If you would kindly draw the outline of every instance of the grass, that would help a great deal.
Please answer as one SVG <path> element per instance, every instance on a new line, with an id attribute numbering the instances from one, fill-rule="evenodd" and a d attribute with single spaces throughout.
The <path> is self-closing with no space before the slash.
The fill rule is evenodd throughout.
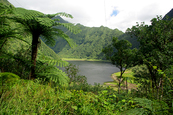
<path id="1" fill-rule="evenodd" d="M 134 72 L 133 74 L 132 69 L 127 69 L 123 75 L 123 77 L 127 77 L 134 78 Z M 116 76 L 120 76 L 120 73 L 122 72 L 118 72 L 114 73 Z"/>
<path id="2" fill-rule="evenodd" d="M 131 69 L 127 69 L 123 75 L 124 78 L 129 78 L 127 81 L 129 85 L 130 88 L 136 88 L 136 84 L 132 84 L 134 83 L 134 73 L 132 71 L 133 68 L 129 68 Z M 111 88 L 112 88 L 117 91 L 118 89 L 118 80 L 116 80 L 116 76 L 120 76 L 120 73 L 122 72 L 115 72 L 117 73 L 113 73 L 111 76 L 111 78 L 115 81 L 104 82 L 104 85 L 111 86 Z M 122 87 L 125 86 L 125 82 L 124 84 L 123 82 Z"/>
<path id="3" fill-rule="evenodd" d="M 109 86 L 115 90 L 116 92 L 118 90 L 117 83 L 114 81 L 107 81 L 109 82 L 104 82 L 104 84 L 102 85 Z"/>
<path id="4" fill-rule="evenodd" d="M 62 89 L 58 87 L 53 88 L 48 85 L 43 85 L 38 82 L 19 80 L 15 85 L 1 95 L 0 100 L 0 113 L 3 114 L 48 114 L 55 115 L 53 114 L 61 115 L 72 114 L 76 115 L 81 114 L 97 115 L 112 114 L 117 114 L 118 112 L 116 105 L 113 105 L 112 100 L 114 103 L 116 99 L 112 98 L 108 91 L 104 92 L 101 91 L 98 95 L 93 93 L 94 92 L 85 92 L 82 90 L 73 90 Z"/>

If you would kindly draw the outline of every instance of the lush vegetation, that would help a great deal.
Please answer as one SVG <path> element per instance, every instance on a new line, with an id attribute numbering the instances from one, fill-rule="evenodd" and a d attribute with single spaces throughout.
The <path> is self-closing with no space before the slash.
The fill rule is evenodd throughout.
<path id="1" fill-rule="evenodd" d="M 168 106 L 172 107 L 172 97 L 173 93 L 172 90 L 173 86 L 172 81 L 172 73 L 173 57 L 172 59 L 173 51 L 173 19 L 167 18 L 166 20 L 162 20 L 162 17 L 157 16 L 157 17 L 152 19 L 151 21 L 151 25 L 145 25 L 145 22 L 141 23 L 141 25 L 137 24 L 137 25 L 127 29 L 126 33 L 136 37 L 138 40 L 140 44 L 139 49 L 134 49 L 133 54 L 129 47 L 130 45 L 128 41 L 123 40 L 117 41 L 117 38 L 113 38 L 112 42 L 112 46 L 110 45 L 104 48 L 103 51 L 108 59 L 120 69 L 120 75 L 116 77 L 118 77 L 119 84 L 118 91 L 119 93 L 122 80 L 123 79 L 121 78 L 126 79 L 126 89 L 128 92 L 127 81 L 127 77 L 123 78 L 123 74 L 128 67 L 137 65 L 141 65 L 140 70 L 137 66 L 133 71 L 135 79 L 134 82 L 138 83 L 138 91 L 145 97 L 153 99 L 162 100 L 166 102 L 167 102 Z"/>
<path id="2" fill-rule="evenodd" d="M 86 27 L 82 25 L 78 24 L 77 25 L 81 30 L 81 32 L 75 35 L 63 28 L 60 28 L 65 32 L 66 32 L 69 37 L 72 38 L 75 43 L 76 43 L 77 47 L 71 48 L 69 46 L 63 39 L 58 39 L 54 47 L 50 47 L 61 57 L 63 58 L 67 58 L 86 59 L 100 59 L 105 60 L 105 57 L 101 50 L 108 45 L 110 45 L 113 37 L 118 37 L 118 39 L 126 39 L 132 42 L 132 48 L 137 47 L 138 47 L 138 43 L 135 38 L 130 38 L 130 35 L 125 34 L 117 29 L 115 29 L 113 30 L 106 27 L 100 26 L 102 27 Z M 62 22 L 64 22 L 63 20 Z"/>
<path id="3" fill-rule="evenodd" d="M 130 50 L 132 49 L 130 49 L 131 45 L 131 43 L 129 41 L 125 40 L 118 40 L 118 38 L 113 38 L 112 40 L 112 44 L 107 46 L 108 47 L 106 47 L 101 51 L 104 52 L 106 54 L 106 58 L 109 60 L 111 60 L 112 64 L 115 64 L 120 70 L 120 74 L 121 75 L 117 76 L 119 83 L 118 88 L 118 92 L 120 92 L 120 87 L 121 83 L 123 80 L 122 76 L 126 70 L 128 68 L 132 66 L 133 66 L 134 58 L 135 54 L 137 50 L 137 49 Z M 127 77 L 123 77 L 126 78 L 126 83 L 127 85 Z M 126 87 L 128 93 L 128 89 L 126 84 Z"/>
<path id="4" fill-rule="evenodd" d="M 7 114 L 72 114 L 76 115 L 80 114 L 99 115 L 105 114 L 138 115 L 173 114 L 173 88 L 172 81 L 173 60 L 172 56 L 173 42 L 173 20 L 164 20 L 160 17 L 154 18 L 152 20 L 152 25 L 146 25 L 143 23 L 128 29 L 125 34 L 118 30 L 113 30 L 103 27 L 97 29 L 84 27 L 79 24 L 75 26 L 69 23 L 57 19 L 56 15 L 66 16 L 72 18 L 71 14 L 61 13 L 47 15 L 40 12 L 13 7 L 7 0 L 1 0 L 0 5 L 0 89 L 0 114 Z M 90 49 L 86 50 L 85 54 L 80 54 L 79 58 L 99 58 L 96 56 L 105 56 L 120 69 L 120 75 L 116 74 L 115 82 L 118 81 L 117 86 L 119 90 L 99 84 L 89 85 L 86 77 L 78 74 L 78 67 L 77 67 L 62 60 L 45 44 L 51 45 L 66 44 L 66 42 L 61 41 L 60 37 L 65 39 L 71 46 L 75 46 L 77 44 L 80 50 L 82 44 L 94 44 L 94 41 L 90 40 L 91 36 L 85 36 L 85 32 L 94 33 L 89 35 L 93 35 L 93 39 L 97 41 L 98 47 L 94 45 L 100 51 L 91 51 L 97 54 L 86 55 Z M 82 32 L 84 37 L 89 39 L 86 41 L 80 37 L 75 37 L 78 39 L 76 44 L 70 39 L 73 33 L 78 33 L 79 31 L 78 26 L 87 30 Z M 133 44 L 132 44 L 125 40 L 125 36 L 136 38 L 140 44 L 139 48 L 134 50 Z M 137 85 L 139 87 L 130 90 L 128 87 L 129 82 Z M 61 52 L 66 52 L 67 44 L 58 54 L 66 55 Z M 63 27 L 71 31 L 70 35 L 65 33 Z M 56 67 L 65 66 L 65 72 L 64 72 Z M 73 58 L 74 52 L 72 54 L 68 53 L 67 57 Z M 123 81 L 126 81 L 126 87 L 122 89 Z M 110 39 L 104 39 L 106 35 Z M 134 67 L 130 71 L 128 67 Z M 117 38 L 123 36 L 124 38 L 120 39 Z M 99 39 L 99 34 L 102 36 Z M 117 36 L 116 37 L 112 39 L 113 36 Z M 133 73 L 127 73 L 133 71 Z"/>

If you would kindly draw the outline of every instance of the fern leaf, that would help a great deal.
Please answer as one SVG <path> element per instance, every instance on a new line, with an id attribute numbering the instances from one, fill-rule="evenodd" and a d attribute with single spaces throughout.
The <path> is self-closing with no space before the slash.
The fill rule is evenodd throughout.
<path id="1" fill-rule="evenodd" d="M 133 108 L 135 109 L 131 109 L 121 113 L 121 115 L 147 115 L 149 114 L 144 114 L 145 112 L 146 111 L 142 108 Z"/>
<path id="2" fill-rule="evenodd" d="M 50 14 L 46 15 L 47 17 L 52 18 L 58 15 L 59 16 L 64 16 L 68 18 L 72 18 L 74 17 L 70 14 L 68 14 L 64 12 L 60 12 L 55 14 Z"/>
<path id="3" fill-rule="evenodd" d="M 69 23 L 57 23 L 65 27 L 71 32 L 75 34 L 77 34 L 81 32 L 80 28 L 79 27 L 74 25 L 75 24 Z"/>

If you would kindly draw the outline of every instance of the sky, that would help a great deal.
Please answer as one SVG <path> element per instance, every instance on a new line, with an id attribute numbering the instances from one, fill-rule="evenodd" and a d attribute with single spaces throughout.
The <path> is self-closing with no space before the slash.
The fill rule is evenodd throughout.
<path id="1" fill-rule="evenodd" d="M 16 7 L 21 7 L 26 9 L 35 10 L 42 12 L 46 14 L 52 14 L 60 12 L 65 12 L 72 15 L 73 19 L 66 18 L 62 17 L 64 19 L 70 22 L 75 24 L 79 23 L 85 26 L 92 27 L 97 27 L 104 26 L 108 27 L 112 29 L 118 29 L 124 32 L 126 31 L 126 29 L 136 25 L 136 22 L 140 23 L 142 22 L 146 22 L 144 23 L 150 25 L 150 20 L 158 15 L 162 15 L 162 17 L 167 13 L 173 8 L 173 0 L 7 0 L 11 3 Z"/>

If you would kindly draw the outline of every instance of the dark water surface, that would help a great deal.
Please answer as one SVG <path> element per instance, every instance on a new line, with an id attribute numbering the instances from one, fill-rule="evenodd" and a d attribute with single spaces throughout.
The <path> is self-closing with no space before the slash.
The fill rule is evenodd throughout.
<path id="1" fill-rule="evenodd" d="M 78 66 L 79 68 L 79 75 L 83 75 L 87 77 L 87 81 L 88 83 L 93 85 L 94 83 L 98 83 L 103 84 L 105 82 L 109 81 L 113 81 L 110 76 L 112 75 L 110 74 L 112 74 L 119 71 L 119 70 L 116 66 L 111 64 L 112 63 L 106 62 L 90 61 L 67 61 Z"/>

